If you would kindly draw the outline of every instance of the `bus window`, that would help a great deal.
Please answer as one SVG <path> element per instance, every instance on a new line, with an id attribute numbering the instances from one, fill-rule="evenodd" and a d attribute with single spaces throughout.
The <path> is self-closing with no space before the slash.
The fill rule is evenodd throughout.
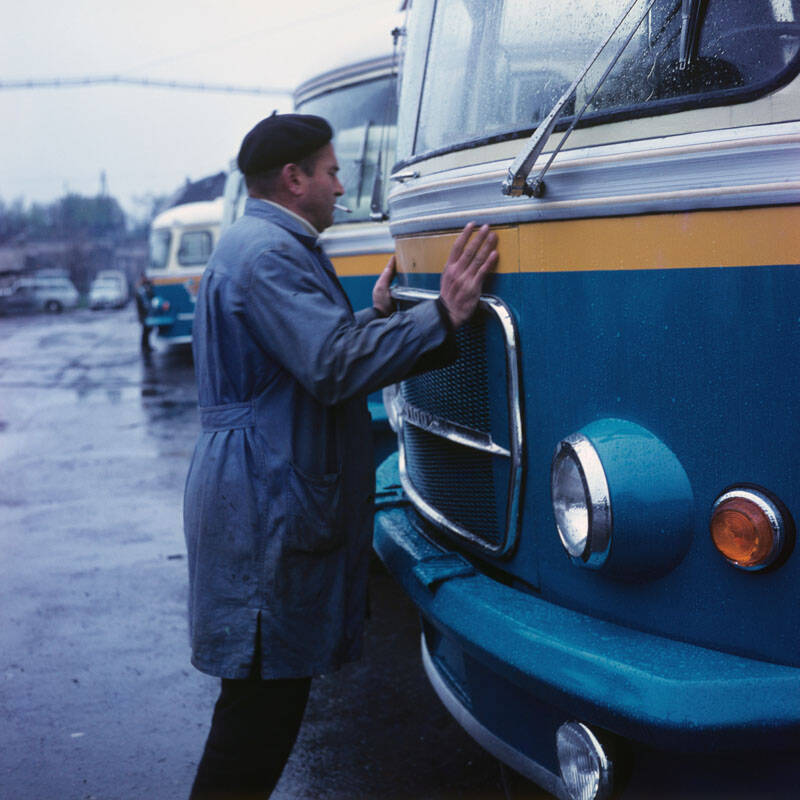
<path id="1" fill-rule="evenodd" d="M 343 212 L 336 211 L 335 222 L 353 222 L 370 219 L 372 193 L 380 160 L 394 151 L 396 112 L 395 83 L 394 75 L 387 76 L 323 94 L 298 105 L 298 112 L 319 115 L 329 120 L 335 132 L 334 145 L 341 171 L 339 177 L 346 191 L 339 203 L 351 209 L 352 213 L 341 216 Z"/>
<path id="2" fill-rule="evenodd" d="M 208 231 L 190 231 L 181 234 L 180 244 L 178 252 L 178 264 L 183 267 L 203 265 L 207 262 L 210 256 L 213 245 L 211 233 Z"/>
<path id="3" fill-rule="evenodd" d="M 459 143 L 505 134 L 528 132 L 535 128 L 573 79 L 607 31 L 611 30 L 624 3 L 577 0 L 566 5 L 558 0 L 441 0 L 432 31 L 413 154 L 435 151 Z M 682 67 L 680 47 L 684 26 L 681 0 L 655 0 L 622 56 L 591 103 L 585 119 L 621 118 L 752 99 L 753 93 L 771 88 L 796 73 L 800 48 L 800 28 L 790 0 L 711 0 L 698 4 L 699 18 L 693 59 Z M 642 1 L 628 18 L 576 94 L 575 102 L 585 101 L 631 27 L 648 6 Z"/>
<path id="4" fill-rule="evenodd" d="M 150 268 L 157 270 L 166 269 L 169 258 L 171 239 L 171 234 L 170 230 L 164 229 L 152 229 L 150 236 Z"/>

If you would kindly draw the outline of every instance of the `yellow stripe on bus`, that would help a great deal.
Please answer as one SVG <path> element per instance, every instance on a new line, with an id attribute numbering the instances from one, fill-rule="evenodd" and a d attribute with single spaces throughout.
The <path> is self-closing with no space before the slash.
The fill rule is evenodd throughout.
<path id="1" fill-rule="evenodd" d="M 186 275 L 171 277 L 151 277 L 150 282 L 155 286 L 164 285 L 189 284 L 199 284 L 202 276 L 199 273 L 194 275 Z"/>
<path id="2" fill-rule="evenodd" d="M 377 276 L 385 267 L 391 255 L 386 253 L 370 254 L 350 256 L 339 256 L 331 258 L 338 276 Z M 185 275 L 152 277 L 151 281 L 153 285 L 162 285 L 183 284 L 189 282 L 195 282 L 199 285 L 202 274 Z"/>
<path id="3" fill-rule="evenodd" d="M 382 253 L 376 254 L 366 254 L 350 256 L 338 256 L 330 257 L 337 275 L 341 277 L 366 276 L 377 276 L 382 272 L 390 258 L 392 254 Z"/>
<path id="4" fill-rule="evenodd" d="M 540 222 L 497 228 L 500 258 L 498 268 L 500 273 L 729 267 L 775 264 L 797 264 L 800 259 L 800 206 L 704 211 Z M 397 239 L 396 243 L 399 267 L 402 272 L 436 273 L 441 271 L 457 232 L 445 234 L 419 235 Z"/>
<path id="5" fill-rule="evenodd" d="M 434 273 L 442 271 L 459 231 L 445 234 L 417 235 L 395 239 L 398 271 L 406 273 Z M 498 251 L 500 255 L 497 271 L 501 273 L 517 272 L 519 268 L 519 233 L 517 227 L 499 226 L 493 228 L 498 237 Z"/>

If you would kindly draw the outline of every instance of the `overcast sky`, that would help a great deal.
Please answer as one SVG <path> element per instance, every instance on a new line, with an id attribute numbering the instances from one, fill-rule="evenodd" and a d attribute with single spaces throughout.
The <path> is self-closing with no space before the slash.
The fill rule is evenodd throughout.
<path id="1" fill-rule="evenodd" d="M 400 21 L 400 0 L 161 0 L 70 0 L 0 0 L 0 82 L 123 75 L 127 77 L 237 85 L 293 88 L 304 79 L 341 63 L 391 51 L 391 28 Z M 139 213 L 135 198 L 172 193 L 187 177 L 195 180 L 226 168 L 247 129 L 275 109 L 292 110 L 288 95 L 260 96 L 150 88 L 114 84 L 76 88 L 0 89 L 0 199 L 8 202 L 20 197 L 27 203 L 52 201 L 69 191 L 92 196 L 99 191 L 104 170 L 108 189 L 129 212 Z"/>

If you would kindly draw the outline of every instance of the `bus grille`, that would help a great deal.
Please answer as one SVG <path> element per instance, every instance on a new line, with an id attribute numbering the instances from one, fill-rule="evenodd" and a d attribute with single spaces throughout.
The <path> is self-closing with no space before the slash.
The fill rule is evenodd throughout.
<path id="1" fill-rule="evenodd" d="M 485 322 L 469 322 L 461 327 L 456 334 L 460 356 L 455 363 L 445 368 L 421 374 L 404 382 L 402 388 L 404 399 L 412 405 L 438 416 L 479 431 L 490 431 L 489 397 L 485 331 Z"/>
<path id="2" fill-rule="evenodd" d="M 443 531 L 481 551 L 501 555 L 510 551 L 516 535 L 516 515 L 520 477 L 521 431 L 517 371 L 516 337 L 510 313 L 500 301 L 485 298 L 473 319 L 456 333 L 459 355 L 455 363 L 405 380 L 400 387 L 402 424 L 399 438 L 401 475 L 405 491 L 421 513 Z M 420 290 L 400 289 L 395 294 L 402 308 L 432 295 Z"/>
<path id="3" fill-rule="evenodd" d="M 456 444 L 408 424 L 404 430 L 406 468 L 419 494 L 448 520 L 469 531 L 478 539 L 494 548 L 501 544 L 506 520 L 496 510 L 497 496 L 490 455 Z"/>

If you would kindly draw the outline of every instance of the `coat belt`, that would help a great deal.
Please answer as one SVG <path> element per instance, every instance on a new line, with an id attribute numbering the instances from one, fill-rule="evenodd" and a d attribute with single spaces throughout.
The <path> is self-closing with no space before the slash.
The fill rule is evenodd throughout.
<path id="1" fill-rule="evenodd" d="M 200 408 L 200 420 L 203 432 L 208 432 L 228 430 L 255 426 L 255 415 L 252 402 L 241 402 Z"/>

